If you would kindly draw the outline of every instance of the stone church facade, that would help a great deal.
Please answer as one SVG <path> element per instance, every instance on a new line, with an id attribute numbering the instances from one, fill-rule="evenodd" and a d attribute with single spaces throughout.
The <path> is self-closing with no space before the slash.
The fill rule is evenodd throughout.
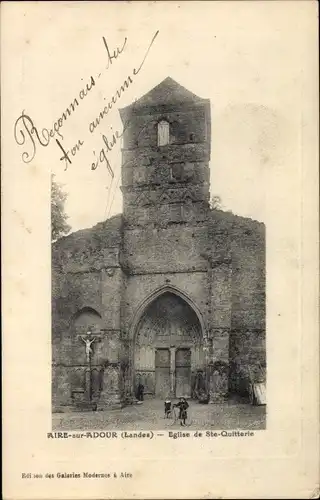
<path id="1" fill-rule="evenodd" d="M 123 214 L 115 216 L 89 229 L 78 231 L 53 243 L 52 255 L 52 392 L 53 412 L 82 407 L 87 403 L 98 409 L 122 406 L 134 395 L 139 381 L 143 382 L 146 398 L 184 397 L 197 398 L 206 393 L 211 402 L 225 402 L 230 394 L 247 395 L 250 381 L 258 380 L 266 366 L 265 349 L 265 226 L 261 223 L 210 207 L 209 188 L 209 167 L 211 144 L 210 102 L 191 93 L 168 77 L 137 102 L 119 111 L 124 127 L 122 165 Z M 86 345 L 87 338 L 95 340 Z"/>

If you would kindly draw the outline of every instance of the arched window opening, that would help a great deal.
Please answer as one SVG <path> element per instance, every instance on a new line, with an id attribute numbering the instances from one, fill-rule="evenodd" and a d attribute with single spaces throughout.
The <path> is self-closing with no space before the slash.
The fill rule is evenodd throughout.
<path id="1" fill-rule="evenodd" d="M 170 124 L 166 121 L 165 120 L 161 120 L 158 124 L 158 146 L 164 146 L 168 144 L 169 144 L 170 136 Z"/>
<path id="2" fill-rule="evenodd" d="M 86 333 L 89 331 L 95 332 L 101 330 L 102 322 L 100 314 L 94 309 L 90 307 L 84 307 L 76 313 L 73 319 L 74 328 L 77 335 L 78 334 Z"/>

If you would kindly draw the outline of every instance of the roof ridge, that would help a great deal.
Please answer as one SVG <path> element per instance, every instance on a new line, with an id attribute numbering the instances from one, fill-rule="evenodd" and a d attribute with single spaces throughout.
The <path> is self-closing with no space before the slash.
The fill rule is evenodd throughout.
<path id="1" fill-rule="evenodd" d="M 112 216 L 102 221 L 97 222 L 97 223 L 90 227 L 82 228 L 79 229 L 71 232 L 70 233 L 59 238 L 55 241 L 53 243 L 54 246 L 61 244 L 62 242 L 75 237 L 79 237 L 88 235 L 98 229 L 102 228 L 109 223 L 118 220 L 116 219 L 122 220 L 124 214 L 120 213 Z"/>
<path id="2" fill-rule="evenodd" d="M 160 105 L 162 104 L 191 101 L 191 102 L 200 101 L 207 101 L 207 99 L 202 98 L 190 91 L 172 78 L 173 77 L 168 76 L 158 84 L 154 87 L 150 89 L 147 93 L 142 96 L 133 103 L 129 105 L 122 109 L 133 107 L 135 108 L 140 107 L 156 104 Z"/>

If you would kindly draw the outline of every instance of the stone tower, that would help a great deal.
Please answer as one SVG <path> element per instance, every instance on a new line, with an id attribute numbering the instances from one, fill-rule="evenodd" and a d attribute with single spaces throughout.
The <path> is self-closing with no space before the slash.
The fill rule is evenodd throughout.
<path id="1" fill-rule="evenodd" d="M 124 203 L 124 216 L 126 225 L 130 227 L 149 226 L 160 227 L 176 223 L 196 223 L 206 220 L 209 206 L 209 169 L 211 132 L 210 127 L 210 102 L 195 95 L 168 77 L 138 101 L 120 111 L 124 127 L 124 137 L 122 163 L 122 187 Z"/>
<path id="2" fill-rule="evenodd" d="M 131 387 L 136 387 L 139 380 L 143 380 L 146 392 L 157 397 L 192 395 L 198 371 L 205 373 L 206 367 L 204 322 L 199 311 L 196 315 L 193 301 L 190 297 L 193 289 L 197 290 L 202 302 L 208 301 L 207 262 L 200 254 L 208 247 L 209 199 L 210 122 L 210 102 L 195 95 L 181 86 L 170 78 L 166 79 L 140 99 L 120 112 L 124 127 L 124 138 L 122 164 L 122 185 L 124 205 L 121 263 L 125 278 L 121 313 L 123 329 L 127 336 L 128 353 L 131 368 L 130 379 Z M 153 300 L 149 305 L 150 292 Z M 132 308 L 134 299 L 138 303 Z"/>

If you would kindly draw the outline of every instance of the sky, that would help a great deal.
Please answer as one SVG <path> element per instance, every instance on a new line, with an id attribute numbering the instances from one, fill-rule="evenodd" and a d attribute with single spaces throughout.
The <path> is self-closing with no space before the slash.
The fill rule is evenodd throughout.
<path id="1" fill-rule="evenodd" d="M 122 198 L 120 188 L 121 140 L 107 156 L 115 175 L 113 183 L 104 161 L 93 171 L 91 166 L 104 146 L 102 136 L 111 137 L 113 132 L 123 130 L 118 111 L 142 96 L 168 76 L 202 98 L 210 99 L 212 128 L 210 169 L 211 195 L 220 196 L 224 208 L 240 215 L 266 222 L 272 203 L 272 192 L 280 177 L 292 167 L 294 158 L 298 154 L 301 117 L 299 113 L 303 78 L 301 73 L 302 43 L 292 52 L 292 38 L 287 36 L 287 26 L 282 17 L 277 18 L 274 4 L 271 10 L 267 2 L 242 2 L 235 16 L 233 2 L 204 2 L 199 9 L 198 2 L 166 3 L 165 14 L 162 3 L 147 2 L 121 3 L 121 17 L 118 3 L 86 4 L 86 15 L 81 15 L 81 4 L 70 2 L 61 9 L 34 6 L 39 21 L 37 30 L 25 21 L 24 55 L 16 69 L 18 82 L 24 90 L 17 97 L 17 118 L 22 109 L 31 117 L 36 127 L 51 129 L 76 97 L 80 104 L 68 118 L 47 147 L 38 147 L 35 157 L 28 167 L 43 165 L 54 174 L 68 195 L 66 210 L 72 230 L 88 227 L 122 211 Z M 124 81 L 144 59 L 143 67 L 133 82 L 91 134 L 89 126 Z M 84 142 L 66 168 L 62 151 L 55 139 L 68 152 L 80 141 Z M 105 41 L 111 53 L 126 44 L 120 55 L 109 64 Z M 83 99 L 79 98 L 80 89 L 85 89 L 93 75 L 95 84 Z M 297 41 L 302 29 L 296 15 L 289 29 L 295 29 Z M 148 46 L 158 31 L 156 38 L 145 58 Z M 25 15 L 35 16 L 31 8 Z M 24 148 L 18 145 L 19 155 Z M 46 71 L 39 71 L 43 64 Z"/>

